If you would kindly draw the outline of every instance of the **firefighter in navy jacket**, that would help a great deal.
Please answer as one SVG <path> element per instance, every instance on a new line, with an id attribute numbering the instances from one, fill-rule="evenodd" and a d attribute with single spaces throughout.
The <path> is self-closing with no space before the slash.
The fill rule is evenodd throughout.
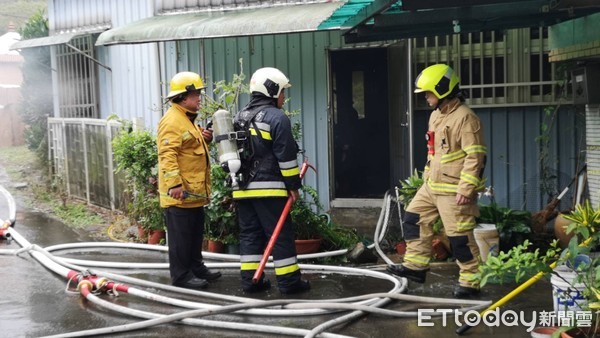
<path id="1" fill-rule="evenodd" d="M 250 139 L 252 156 L 243 163 L 245 180 L 232 194 L 237 203 L 240 231 L 240 251 L 242 288 L 246 292 L 255 292 L 270 289 L 270 281 L 264 278 L 264 274 L 256 284 L 252 284 L 252 279 L 261 259 L 262 255 L 286 203 L 288 196 L 292 196 L 294 203 L 298 197 L 298 190 L 301 186 L 297 159 L 298 147 L 292 135 L 291 122 L 281 109 L 285 101 L 285 89 L 291 87 L 288 78 L 278 69 L 266 67 L 257 70 L 253 75 L 250 82 L 251 99 L 247 106 L 234 117 L 236 122 L 250 123 Z M 282 294 L 291 294 L 310 290 L 310 284 L 302 279 L 295 252 L 295 235 L 289 214 L 272 251 L 278 288 Z"/>

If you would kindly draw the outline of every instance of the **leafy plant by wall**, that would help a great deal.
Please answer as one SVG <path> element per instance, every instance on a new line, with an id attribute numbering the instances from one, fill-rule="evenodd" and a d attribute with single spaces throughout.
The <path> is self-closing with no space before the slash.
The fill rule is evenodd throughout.
<path id="1" fill-rule="evenodd" d="M 217 164 L 211 165 L 211 174 L 212 190 L 209 203 L 205 208 L 205 236 L 207 239 L 221 241 L 225 244 L 235 244 L 239 243 L 239 227 L 237 221 L 237 215 L 235 211 L 232 196 L 232 189 L 225 184 L 228 174 Z"/>
<path id="2" fill-rule="evenodd" d="M 131 199 L 128 205 L 128 214 L 132 221 L 137 223 L 147 229 L 165 229 L 164 217 L 162 209 L 160 208 L 156 176 L 157 172 L 158 156 L 156 141 L 155 137 L 150 131 L 144 130 L 133 130 L 128 123 L 124 122 L 125 126 L 112 142 L 114 159 L 117 165 L 116 172 L 124 172 L 126 176 L 127 186 L 127 191 Z"/>

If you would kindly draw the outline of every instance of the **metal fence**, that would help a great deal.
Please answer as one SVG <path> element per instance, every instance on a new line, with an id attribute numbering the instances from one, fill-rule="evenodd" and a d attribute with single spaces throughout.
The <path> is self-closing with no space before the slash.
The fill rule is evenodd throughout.
<path id="1" fill-rule="evenodd" d="M 112 140 L 118 133 L 121 124 L 117 121 L 83 118 L 48 118 L 48 152 L 52 177 L 55 183 L 64 188 L 69 196 L 86 200 L 88 204 L 98 205 L 112 210 L 119 209 L 123 210 L 125 201 L 124 193 L 125 189 L 124 175 L 114 173 L 115 166 L 113 161 Z"/>

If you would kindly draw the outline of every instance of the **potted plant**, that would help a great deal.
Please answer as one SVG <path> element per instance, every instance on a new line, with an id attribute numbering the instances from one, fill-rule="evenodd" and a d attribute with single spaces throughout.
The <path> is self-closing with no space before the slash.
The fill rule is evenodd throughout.
<path id="1" fill-rule="evenodd" d="M 523 243 L 528 238 L 531 233 L 531 212 L 522 210 L 514 210 L 510 208 L 499 206 L 494 200 L 488 205 L 479 204 L 480 216 L 476 219 L 478 223 L 495 224 L 499 235 L 500 243 L 500 250 L 506 251 L 513 247 Z"/>
<path id="2" fill-rule="evenodd" d="M 120 132 L 112 141 L 114 158 L 117 165 L 116 171 L 125 173 L 126 190 L 130 199 L 127 208 L 127 214 L 132 224 L 136 224 L 148 232 L 159 232 L 158 241 L 165 236 L 166 226 L 162 210 L 160 206 L 156 180 L 158 157 L 155 136 L 148 130 L 134 130 L 130 121 L 120 120 L 123 126 Z"/>
<path id="3" fill-rule="evenodd" d="M 323 217 L 318 214 L 320 207 L 316 190 L 308 186 L 303 186 L 302 189 L 306 195 L 310 197 L 312 201 L 307 200 L 303 195 L 293 204 L 290 213 L 296 236 L 296 250 L 298 254 L 304 254 L 318 251 L 321 245 L 324 230 L 327 225 L 327 218 Z M 315 207 L 316 211 L 312 209 Z"/>
<path id="4" fill-rule="evenodd" d="M 234 208 L 233 200 L 231 196 L 232 192 L 231 188 L 227 185 L 225 180 L 228 175 L 218 164 L 211 165 L 211 173 L 212 189 L 209 203 L 205 208 L 205 238 L 210 241 L 220 242 L 224 245 L 239 245 L 239 228 L 237 220 L 237 215 Z M 223 250 L 221 249 L 212 249 L 215 250 Z"/>
<path id="5" fill-rule="evenodd" d="M 327 250 L 335 250 L 344 248 L 349 249 L 361 240 L 356 232 L 349 228 L 332 223 L 328 214 L 322 212 L 322 206 L 319 202 L 319 198 L 318 194 L 314 188 L 307 185 L 303 185 L 302 189 L 304 193 L 299 200 L 294 203 L 291 209 L 290 214 L 295 229 L 296 237 L 296 246 L 298 254 L 309 253 L 299 247 L 305 244 L 312 246 L 312 252 L 318 251 L 320 247 Z"/>
<path id="6" fill-rule="evenodd" d="M 412 200 L 423 183 L 422 173 L 419 172 L 415 169 L 412 175 L 403 180 L 400 181 L 400 187 L 397 188 L 398 198 L 400 202 L 403 206 L 407 206 Z"/>
<path id="7" fill-rule="evenodd" d="M 523 243 L 512 248 L 508 252 L 501 251 L 498 257 L 490 257 L 486 263 L 480 265 L 479 271 L 475 276 L 482 286 L 489 282 L 496 281 L 502 282 L 511 279 L 516 282 L 520 282 L 538 272 L 552 273 L 551 282 L 553 286 L 553 294 L 555 306 L 555 311 L 589 310 L 594 317 L 590 328 L 563 327 L 559 329 L 559 334 L 567 332 L 577 336 L 573 329 L 592 335 L 600 325 L 599 319 L 596 311 L 600 309 L 600 257 L 590 258 L 590 249 L 600 244 L 600 208 L 593 208 L 588 200 L 581 204 L 577 205 L 573 211 L 563 216 L 571 222 L 566 231 L 574 235 L 567 248 L 561 249 L 555 239 L 549 249 L 542 253 L 539 249 L 531 250 L 529 241 L 525 240 Z M 553 270 L 548 265 L 553 262 L 557 267 Z M 586 301 L 580 301 L 582 297 Z"/>

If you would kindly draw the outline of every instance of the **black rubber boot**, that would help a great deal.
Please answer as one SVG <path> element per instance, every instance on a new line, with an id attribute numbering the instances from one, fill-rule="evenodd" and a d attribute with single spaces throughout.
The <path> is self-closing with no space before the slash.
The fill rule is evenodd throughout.
<path id="1" fill-rule="evenodd" d="M 453 292 L 453 296 L 456 298 L 465 299 L 473 298 L 479 296 L 480 292 L 479 288 L 468 287 L 459 285 L 456 285 L 456 286 Z"/>
<path id="2" fill-rule="evenodd" d="M 208 286 L 208 282 L 206 280 L 194 277 L 186 281 L 181 283 L 173 284 L 173 285 L 184 288 L 195 289 L 199 289 L 204 288 Z"/>
<path id="3" fill-rule="evenodd" d="M 285 295 L 301 293 L 310 290 L 310 282 L 302 280 L 299 280 L 298 282 L 289 287 L 285 288 L 281 288 L 279 289 L 282 294 L 287 294 Z"/>
<path id="4" fill-rule="evenodd" d="M 419 283 L 425 283 L 426 278 L 426 274 L 429 269 L 421 270 L 416 270 L 410 269 L 400 264 L 401 265 L 388 265 L 386 269 L 389 273 L 399 276 L 404 277 L 412 281 Z"/>
<path id="5" fill-rule="evenodd" d="M 251 284 L 250 286 L 244 287 L 243 286 L 243 291 L 247 293 L 255 293 L 267 290 L 271 288 L 271 284 L 269 280 L 262 280 L 256 284 Z"/>
<path id="6" fill-rule="evenodd" d="M 202 267 L 199 271 L 195 271 L 194 274 L 197 278 L 204 279 L 208 281 L 213 281 L 221 277 L 221 273 L 217 271 L 212 271 L 208 269 L 205 265 L 202 265 Z"/>

